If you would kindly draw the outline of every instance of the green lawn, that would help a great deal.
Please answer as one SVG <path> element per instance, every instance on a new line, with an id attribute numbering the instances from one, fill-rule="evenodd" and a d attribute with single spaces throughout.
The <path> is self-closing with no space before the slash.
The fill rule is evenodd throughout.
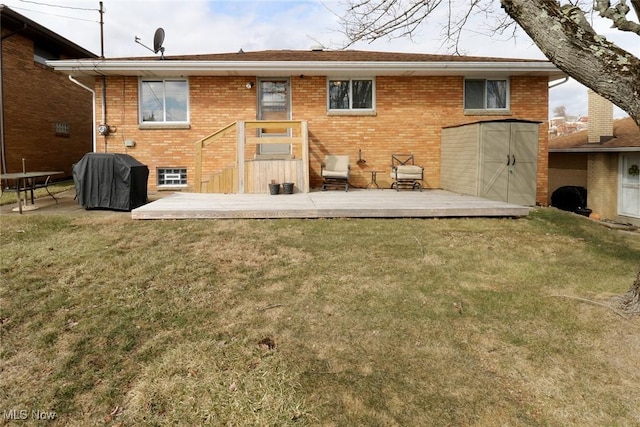
<path id="1" fill-rule="evenodd" d="M 9 215 L 1 218 L 0 256 L 1 398 L 4 423 L 26 411 L 27 419 L 16 425 L 42 425 L 35 411 L 56 416 L 45 425 L 105 426 L 205 425 L 454 426 L 640 426 L 640 319 L 620 316 L 610 298 L 628 291 L 640 267 L 640 235 L 609 229 L 582 217 L 552 209 L 538 209 L 524 219 L 381 219 L 132 221 L 126 215 L 65 217 L 48 215 Z"/>
<path id="2" fill-rule="evenodd" d="M 61 182 L 53 183 L 48 186 L 49 192 L 54 195 L 74 188 L 74 184 L 73 181 L 63 181 Z M 11 189 L 7 189 L 3 188 L 0 197 L 0 206 L 17 203 L 17 200 L 15 190 Z M 48 196 L 47 189 L 41 188 L 34 190 L 34 198 L 38 198 Z M 24 193 L 22 193 L 21 199 L 24 200 Z"/>

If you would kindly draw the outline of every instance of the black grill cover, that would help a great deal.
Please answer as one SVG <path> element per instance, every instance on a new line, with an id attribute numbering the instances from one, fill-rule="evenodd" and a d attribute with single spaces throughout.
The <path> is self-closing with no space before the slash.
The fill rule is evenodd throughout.
<path id="1" fill-rule="evenodd" d="M 73 168 L 73 177 L 79 204 L 87 209 L 98 208 L 128 211 L 143 205 L 147 202 L 147 184 L 149 172 L 148 167 L 129 155 L 125 154 L 97 153 L 87 153 Z"/>

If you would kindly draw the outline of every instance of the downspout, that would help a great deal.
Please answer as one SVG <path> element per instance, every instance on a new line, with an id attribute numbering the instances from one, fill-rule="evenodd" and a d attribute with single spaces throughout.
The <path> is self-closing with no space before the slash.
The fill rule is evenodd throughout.
<path id="1" fill-rule="evenodd" d="M 96 96 L 95 90 L 94 90 L 75 79 L 73 76 L 69 75 L 69 79 L 74 83 L 83 88 L 91 92 L 92 94 L 92 148 L 92 152 L 97 152 L 96 131 L 95 127 L 96 119 L 96 108 L 95 104 Z"/>
<path id="2" fill-rule="evenodd" d="M 101 98 L 102 104 L 102 120 L 101 124 L 107 126 L 107 130 L 108 129 L 107 120 L 107 114 L 106 107 L 107 109 L 106 98 L 106 76 L 102 74 L 102 94 Z M 108 130 L 103 135 L 104 143 L 104 152 L 107 153 L 107 136 Z"/>

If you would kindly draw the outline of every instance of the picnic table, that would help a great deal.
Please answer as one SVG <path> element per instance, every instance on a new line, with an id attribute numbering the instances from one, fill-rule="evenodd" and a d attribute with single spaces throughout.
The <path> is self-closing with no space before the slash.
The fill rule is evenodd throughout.
<path id="1" fill-rule="evenodd" d="M 18 209 L 21 215 L 23 210 L 21 197 L 20 195 L 21 191 L 25 191 L 25 206 L 28 199 L 28 193 L 30 190 L 31 198 L 31 205 L 34 206 L 34 189 L 39 188 L 45 188 L 51 197 L 57 202 L 56 198 L 49 191 L 47 187 L 49 183 L 49 179 L 53 175 L 63 174 L 63 171 L 35 171 L 31 172 L 21 172 L 0 174 L 0 180 L 13 180 L 15 183 L 15 188 L 18 204 Z M 38 184 L 37 180 L 44 177 L 47 178 L 43 184 Z"/>

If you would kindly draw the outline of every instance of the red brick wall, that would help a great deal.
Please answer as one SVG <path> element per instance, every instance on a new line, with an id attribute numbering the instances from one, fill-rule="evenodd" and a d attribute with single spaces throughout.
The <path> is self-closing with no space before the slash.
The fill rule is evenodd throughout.
<path id="1" fill-rule="evenodd" d="M 2 74 L 6 164 L 8 172 L 22 172 L 22 158 L 26 159 L 27 170 L 60 170 L 66 173 L 51 178 L 58 179 L 71 176 L 71 166 L 86 153 L 92 151 L 92 94 L 70 81 L 67 75 L 55 71 L 34 61 L 34 50 L 32 41 L 16 33 L 2 41 Z M 68 136 L 56 136 L 55 122 L 68 124 L 70 132 Z"/>
<path id="2" fill-rule="evenodd" d="M 488 119 L 513 118 L 541 121 L 538 171 L 538 202 L 545 205 L 547 200 L 548 100 L 547 78 L 542 77 L 513 77 L 511 81 L 510 116 L 465 116 L 463 108 L 463 77 L 376 77 L 376 116 L 344 116 L 328 115 L 326 108 L 326 77 L 305 77 L 291 77 L 292 119 L 309 121 L 310 163 L 311 187 L 320 186 L 319 169 L 325 154 L 346 154 L 351 157 L 352 185 L 365 187 L 371 176 L 365 171 L 373 169 L 386 171 L 378 175 L 378 182 L 389 185 L 388 175 L 392 153 L 413 153 L 417 164 L 425 166 L 425 187 L 439 188 L 441 127 Z M 194 168 L 194 142 L 237 120 L 252 120 L 256 118 L 256 87 L 249 90 L 244 86 L 247 81 L 255 81 L 256 77 L 190 77 L 190 129 L 163 129 L 153 130 L 139 129 L 137 105 L 138 81 L 136 77 L 114 77 L 107 79 L 107 122 L 118 130 L 106 138 L 99 137 L 98 147 L 101 152 L 106 139 L 108 152 L 127 152 L 150 167 L 149 188 L 155 189 L 157 167 L 188 167 L 189 186 L 193 186 Z M 235 157 L 235 140 L 230 137 L 228 147 L 217 148 L 212 152 L 218 164 L 233 164 Z M 126 139 L 136 140 L 136 148 L 128 149 L 123 145 Z M 367 163 L 361 166 L 356 163 L 360 149 Z M 96 92 L 100 95 L 100 79 L 96 79 Z M 97 114 L 100 121 L 101 108 Z"/>

